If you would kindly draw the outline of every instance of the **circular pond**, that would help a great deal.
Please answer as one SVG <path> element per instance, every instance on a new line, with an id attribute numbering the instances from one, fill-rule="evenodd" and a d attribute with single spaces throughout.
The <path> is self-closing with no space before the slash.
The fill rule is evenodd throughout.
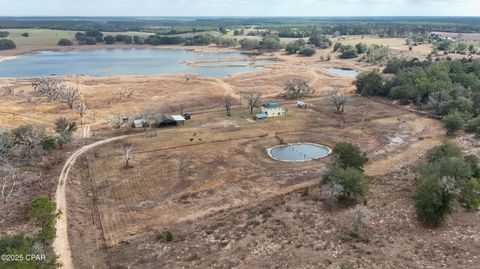
<path id="1" fill-rule="evenodd" d="M 290 162 L 301 162 L 314 160 L 322 158 L 328 156 L 332 152 L 330 148 L 319 144 L 309 143 L 293 143 L 291 144 L 281 145 L 277 146 L 267 149 L 267 153 L 268 153 L 270 157 L 276 160 Z"/>

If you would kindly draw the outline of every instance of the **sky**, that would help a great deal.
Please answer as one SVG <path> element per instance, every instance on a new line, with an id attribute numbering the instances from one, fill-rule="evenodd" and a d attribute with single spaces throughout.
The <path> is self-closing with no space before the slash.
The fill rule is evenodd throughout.
<path id="1" fill-rule="evenodd" d="M 480 16 L 480 0 L 0 0 L 0 16 Z"/>

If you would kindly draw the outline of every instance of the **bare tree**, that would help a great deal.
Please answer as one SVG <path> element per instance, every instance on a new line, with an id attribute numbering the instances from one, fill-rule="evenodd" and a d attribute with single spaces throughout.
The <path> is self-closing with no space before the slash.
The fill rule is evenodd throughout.
<path id="1" fill-rule="evenodd" d="M 73 110 L 80 116 L 80 125 L 83 125 L 83 119 L 87 112 L 88 112 L 88 108 L 83 98 L 79 98 L 74 104 L 73 106 Z"/>
<path id="2" fill-rule="evenodd" d="M 254 108 L 261 104 L 261 99 L 262 95 L 260 92 L 256 91 L 243 91 L 245 92 L 241 92 L 241 96 L 246 100 L 247 100 L 247 104 L 250 110 L 250 114 L 254 114 L 253 113 Z"/>
<path id="3" fill-rule="evenodd" d="M 123 118 L 124 118 L 122 114 L 120 113 L 113 113 L 108 116 L 107 121 L 110 125 L 117 129 L 121 127 L 124 123 Z"/>
<path id="4" fill-rule="evenodd" d="M 345 94 L 341 92 L 338 88 L 337 88 L 332 91 L 328 93 L 327 97 L 328 103 L 335 107 L 337 111 L 337 113 L 344 113 L 345 107 L 347 105 L 348 101 L 348 99 Z"/>
<path id="5" fill-rule="evenodd" d="M 155 115 L 158 112 L 152 107 L 147 107 L 140 110 L 137 115 L 136 118 L 141 120 L 144 130 L 146 131 L 150 121 Z"/>
<path id="6" fill-rule="evenodd" d="M 34 86 L 34 91 L 38 94 L 45 96 L 50 100 L 58 100 L 60 96 L 60 84 L 56 80 L 49 78 L 36 78 L 32 84 L 33 88 Z"/>
<path id="7" fill-rule="evenodd" d="M 8 200 L 12 194 L 17 184 L 17 177 L 16 170 L 17 169 L 13 168 L 10 173 L 6 176 L 2 178 L 2 182 L 1 197 L 3 201 L 4 205 Z M 8 182 L 10 178 L 10 185 Z"/>
<path id="8" fill-rule="evenodd" d="M 344 190 L 343 186 L 337 183 L 330 183 L 326 185 L 325 185 L 322 190 L 325 204 L 328 208 L 329 209 L 333 208 L 338 202 L 340 196 Z"/>
<path id="9" fill-rule="evenodd" d="M 127 87 L 125 88 L 120 89 L 117 91 L 117 95 L 121 98 L 130 98 L 134 93 L 134 89 L 132 88 Z"/>
<path id="10" fill-rule="evenodd" d="M 132 155 L 133 145 L 129 144 L 124 144 L 121 149 L 122 153 L 123 168 L 127 169 L 128 168 L 130 167 L 130 162 L 133 158 Z"/>
<path id="11" fill-rule="evenodd" d="M 234 99 L 233 98 L 231 95 L 228 95 L 224 96 L 222 101 L 223 105 L 223 106 L 226 110 L 226 115 L 230 117 L 231 115 L 231 108 L 233 104 Z"/>
<path id="12" fill-rule="evenodd" d="M 65 103 L 71 109 L 73 109 L 76 102 L 79 102 L 81 97 L 80 93 L 77 88 L 64 86 L 65 85 L 61 85 L 60 88 L 60 97 L 61 101 Z"/>
<path id="13" fill-rule="evenodd" d="M 10 86 L 5 86 L 2 88 L 3 92 L 2 95 L 5 96 L 10 96 L 14 94 L 14 87 Z"/>
<path id="14" fill-rule="evenodd" d="M 355 208 L 351 209 L 349 213 L 350 215 L 350 219 L 352 227 L 354 231 L 357 231 L 362 227 L 366 226 L 365 222 L 367 221 L 371 214 L 371 211 L 366 206 L 362 205 L 357 205 Z"/>
<path id="15" fill-rule="evenodd" d="M 294 99 L 301 98 L 313 95 L 315 91 L 311 86 L 309 80 L 303 79 L 292 79 L 294 80 L 289 80 L 285 83 L 283 96 L 286 98 L 290 99 Z"/>

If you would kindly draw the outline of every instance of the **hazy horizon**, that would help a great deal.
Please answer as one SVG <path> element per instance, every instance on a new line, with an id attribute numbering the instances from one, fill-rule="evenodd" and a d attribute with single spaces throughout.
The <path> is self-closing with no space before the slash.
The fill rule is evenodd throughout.
<path id="1" fill-rule="evenodd" d="M 50 0 L 44 1 L 32 0 L 0 0 L 0 17 L 46 17 L 55 16 L 78 17 L 389 17 L 393 16 L 398 17 L 477 17 L 480 6 L 480 0 L 458 0 L 454 1 L 442 0 L 316 0 L 298 0 L 294 1 L 282 0 L 265 0 L 261 1 L 245 0 L 203 0 L 199 1 L 189 0 L 168 1 L 162 0 Z"/>

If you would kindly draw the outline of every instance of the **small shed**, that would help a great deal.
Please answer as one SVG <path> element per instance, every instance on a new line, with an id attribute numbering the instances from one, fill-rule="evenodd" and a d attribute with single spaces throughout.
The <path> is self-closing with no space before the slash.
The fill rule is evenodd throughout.
<path id="1" fill-rule="evenodd" d="M 304 109 L 307 108 L 307 103 L 306 103 L 303 101 L 297 101 L 297 107 L 300 108 Z"/>
<path id="2" fill-rule="evenodd" d="M 134 128 L 142 128 L 149 127 L 149 122 L 147 120 L 143 119 L 135 119 L 134 121 L 133 119 L 132 126 Z"/>
<path id="3" fill-rule="evenodd" d="M 255 115 L 255 119 L 260 120 L 260 119 L 264 119 L 268 118 L 268 115 L 265 113 L 260 113 Z"/>
<path id="4" fill-rule="evenodd" d="M 168 126 L 177 125 L 177 121 L 172 118 L 174 117 L 170 116 L 163 116 L 155 120 L 155 126 L 157 127 L 161 127 Z"/>
<path id="5" fill-rule="evenodd" d="M 180 115 L 172 115 L 171 117 L 176 121 L 182 123 L 184 123 L 186 119 L 185 120 L 184 116 Z"/>
<path id="6" fill-rule="evenodd" d="M 269 102 L 269 103 L 262 105 L 261 109 L 262 113 L 266 114 L 268 118 L 269 117 L 273 117 L 284 116 L 285 112 L 284 108 L 280 106 L 277 102 Z"/>

